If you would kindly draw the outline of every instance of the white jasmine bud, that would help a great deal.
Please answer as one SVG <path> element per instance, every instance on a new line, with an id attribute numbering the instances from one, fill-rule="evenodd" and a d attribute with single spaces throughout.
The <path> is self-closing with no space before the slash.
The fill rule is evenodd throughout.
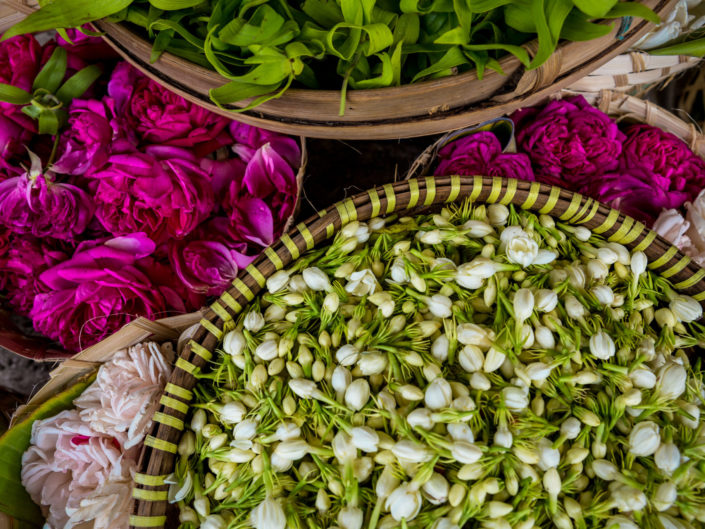
<path id="1" fill-rule="evenodd" d="M 540 382 L 544 381 L 549 377 L 551 372 L 553 368 L 547 364 L 540 362 L 536 362 L 529 364 L 526 368 L 526 373 L 528 377 L 531 381 Z"/>
<path id="2" fill-rule="evenodd" d="M 226 333 L 223 339 L 223 350 L 228 354 L 232 356 L 237 356 L 242 354 L 246 346 L 246 341 L 243 334 L 239 331 L 235 330 Z"/>
<path id="3" fill-rule="evenodd" d="M 354 345 L 350 344 L 345 344 L 338 349 L 336 353 L 336 359 L 338 363 L 342 366 L 351 366 L 355 364 L 359 358 L 359 351 Z"/>
<path id="4" fill-rule="evenodd" d="M 592 234 L 591 230 L 583 226 L 578 226 L 574 229 L 573 234 L 579 241 L 583 242 L 587 242 L 590 238 Z"/>
<path id="5" fill-rule="evenodd" d="M 195 433 L 200 433 L 203 428 L 207 424 L 207 419 L 206 414 L 204 410 L 199 408 L 194 412 L 191 423 L 191 428 Z"/>
<path id="6" fill-rule="evenodd" d="M 279 270 L 273 274 L 266 280 L 266 284 L 267 290 L 271 293 L 275 293 L 284 288 L 287 284 L 289 280 L 289 273 L 283 270 Z"/>
<path id="7" fill-rule="evenodd" d="M 200 523 L 200 529 L 225 529 L 227 525 L 225 519 L 221 516 L 217 514 L 213 514 L 206 516 L 204 520 Z"/>
<path id="8" fill-rule="evenodd" d="M 347 407 L 355 411 L 361 410 L 368 402 L 370 395 L 370 387 L 368 381 L 362 377 L 353 381 L 348 387 L 345 392 L 345 402 Z"/>
<path id="9" fill-rule="evenodd" d="M 236 424 L 242 421 L 247 413 L 247 410 L 242 403 L 236 401 L 227 403 L 220 408 L 219 414 L 221 421 L 226 424 Z"/>
<path id="10" fill-rule="evenodd" d="M 675 502 L 677 498 L 677 489 L 674 483 L 667 481 L 660 484 L 655 493 L 652 502 L 656 509 L 661 512 L 668 510 Z"/>
<path id="11" fill-rule="evenodd" d="M 597 300 L 601 304 L 607 306 L 611 305 L 615 301 L 615 297 L 614 293 L 610 287 L 605 285 L 603 285 L 594 287 L 591 291 L 593 295 Z"/>
<path id="12" fill-rule="evenodd" d="M 369 453 L 377 451 L 380 438 L 376 431 L 366 426 L 361 427 L 355 427 L 351 429 L 350 436 L 353 444 L 356 448 Z"/>
<path id="13" fill-rule="evenodd" d="M 322 305 L 325 310 L 330 313 L 335 313 L 339 310 L 340 300 L 339 295 L 335 292 L 329 292 L 325 297 Z"/>
<path id="14" fill-rule="evenodd" d="M 673 400 L 677 398 L 685 392 L 687 377 L 687 372 L 683 366 L 674 362 L 669 362 L 660 369 L 657 381 L 657 391 L 664 399 Z"/>
<path id="15" fill-rule="evenodd" d="M 278 348 L 278 344 L 276 340 L 269 339 L 264 341 L 257 346 L 255 350 L 255 355 L 264 361 L 271 361 L 279 355 Z"/>
<path id="16" fill-rule="evenodd" d="M 645 421 L 636 424 L 633 428 L 629 436 L 629 452 L 636 456 L 641 457 L 650 456 L 656 452 L 661 442 L 659 432 L 659 428 L 657 424 L 651 421 Z"/>
<path id="17" fill-rule="evenodd" d="M 324 488 L 319 488 L 316 498 L 315 505 L 318 511 L 322 513 L 326 512 L 330 509 L 331 503 L 330 499 Z"/>
<path id="18" fill-rule="evenodd" d="M 344 393 L 352 381 L 352 376 L 349 370 L 345 367 L 338 365 L 334 370 L 332 374 L 331 380 L 331 384 L 334 390 L 339 393 Z"/>
<path id="19" fill-rule="evenodd" d="M 522 446 L 517 446 L 515 445 L 512 450 L 518 459 L 523 463 L 527 465 L 534 465 L 538 464 L 540 458 L 537 450 L 529 448 Z"/>
<path id="20" fill-rule="evenodd" d="M 360 354 L 357 364 L 361 371 L 363 376 L 369 376 L 382 373 L 386 370 L 388 363 L 386 355 L 375 352 L 364 352 Z"/>
<path id="21" fill-rule="evenodd" d="M 474 443 L 474 435 L 470 427 L 467 423 L 448 423 L 446 427 L 449 434 L 454 441 L 465 441 L 470 443 Z"/>
<path id="22" fill-rule="evenodd" d="M 458 360 L 462 368 L 466 371 L 472 373 L 482 369 L 485 359 L 483 354 L 479 347 L 472 345 L 466 345 L 459 351 Z"/>
<path id="23" fill-rule="evenodd" d="M 305 281 L 302 275 L 298 274 L 290 277 L 288 284 L 288 288 L 292 294 L 287 294 L 284 298 L 289 305 L 297 305 L 303 302 L 303 297 L 299 294 L 308 290 L 308 286 Z"/>
<path id="24" fill-rule="evenodd" d="M 570 294 L 565 297 L 564 304 L 566 312 L 569 317 L 573 319 L 580 319 L 584 317 L 586 310 L 580 301 L 572 295 Z"/>
<path id="25" fill-rule="evenodd" d="M 251 419 L 247 419 L 242 421 L 233 428 L 233 436 L 235 440 L 251 440 L 255 437 L 257 430 L 257 422 Z"/>
<path id="26" fill-rule="evenodd" d="M 546 471 L 547 469 L 557 467 L 560 463 L 560 454 L 559 450 L 552 448 L 552 443 L 546 439 L 542 439 L 539 443 L 538 447 L 539 459 L 538 465 L 542 470 Z"/>
<path id="27" fill-rule="evenodd" d="M 432 230 L 424 231 L 420 231 L 416 233 L 416 238 L 423 243 L 429 245 L 437 245 L 442 243 L 443 239 L 442 232 L 436 228 Z"/>
<path id="28" fill-rule="evenodd" d="M 320 394 L 320 390 L 317 389 L 316 383 L 310 380 L 301 378 L 296 378 L 294 379 L 290 379 L 288 383 L 290 389 L 299 397 L 304 399 L 317 398 Z"/>
<path id="29" fill-rule="evenodd" d="M 402 386 L 397 389 L 397 393 L 404 399 L 412 402 L 419 401 L 424 399 L 424 392 L 419 388 L 411 384 L 407 384 Z"/>
<path id="30" fill-rule="evenodd" d="M 182 436 L 178 446 L 178 452 L 180 456 L 186 458 L 192 455 L 195 451 L 196 438 L 194 433 L 191 431 L 186 431 Z"/>
<path id="31" fill-rule="evenodd" d="M 636 524 L 630 519 L 624 516 L 615 516 L 608 519 L 605 524 L 605 527 L 617 529 L 640 529 L 638 525 Z"/>
<path id="32" fill-rule="evenodd" d="M 476 324 L 468 323 L 464 323 L 457 326 L 457 338 L 460 343 L 464 345 L 473 345 L 483 349 L 486 349 L 492 346 L 494 339 L 494 333 L 488 329 Z"/>
<path id="33" fill-rule="evenodd" d="M 437 378 L 441 377 L 441 369 L 435 364 L 430 363 L 423 366 L 422 371 L 425 379 L 430 382 Z"/>
<path id="34" fill-rule="evenodd" d="M 598 281 L 606 278 L 609 273 L 609 267 L 599 259 L 593 259 L 588 262 L 586 266 L 589 277 L 594 280 Z"/>
<path id="35" fill-rule="evenodd" d="M 191 508 L 186 506 L 180 507 L 179 520 L 180 523 L 189 523 L 198 524 L 199 522 L 197 513 Z"/>
<path id="36" fill-rule="evenodd" d="M 618 479 L 621 475 L 616 465 L 609 461 L 604 459 L 595 459 L 592 463 L 592 469 L 596 476 L 601 479 L 607 481 L 614 481 Z"/>
<path id="37" fill-rule="evenodd" d="M 443 475 L 434 472 L 429 480 L 423 485 L 422 489 L 425 497 L 433 505 L 440 505 L 445 503 L 448 501 L 448 497 L 450 486 L 448 482 Z"/>
<path id="38" fill-rule="evenodd" d="M 580 265 L 574 264 L 566 268 L 568 275 L 567 279 L 572 286 L 579 289 L 584 289 L 586 281 L 585 273 Z"/>
<path id="39" fill-rule="evenodd" d="M 645 495 L 639 490 L 626 485 L 621 485 L 611 490 L 611 497 L 617 509 L 621 512 L 628 512 L 641 511 L 646 506 L 647 500 Z"/>
<path id="40" fill-rule="evenodd" d="M 509 216 L 509 209 L 505 205 L 501 204 L 492 204 L 487 207 L 487 215 L 489 221 L 492 226 L 502 226 L 506 224 Z"/>
<path id="41" fill-rule="evenodd" d="M 506 448 L 511 448 L 513 441 L 513 436 L 511 432 L 505 427 L 499 427 L 495 433 L 494 438 L 494 444 Z"/>
<path id="42" fill-rule="evenodd" d="M 250 512 L 250 521 L 254 529 L 285 529 L 287 524 L 286 516 L 282 507 L 278 500 L 269 496 L 254 509 Z"/>
<path id="43" fill-rule="evenodd" d="M 588 371 L 584 370 L 577 373 L 571 379 L 577 384 L 584 385 L 588 385 L 600 383 L 602 379 L 598 373 L 592 371 Z"/>
<path id="44" fill-rule="evenodd" d="M 544 474 L 543 479 L 543 486 L 547 493 L 551 496 L 556 497 L 560 494 L 562 483 L 560 476 L 556 468 L 552 467 L 547 470 Z"/>
<path id="45" fill-rule="evenodd" d="M 363 513 L 360 508 L 348 505 L 339 511 L 337 519 L 340 529 L 361 529 L 363 522 Z"/>
<path id="46" fill-rule="evenodd" d="M 615 344 L 611 337 L 605 332 L 601 330 L 592 336 L 589 341 L 589 348 L 592 355 L 602 360 L 608 360 L 615 355 Z"/>
<path id="47" fill-rule="evenodd" d="M 659 326 L 663 328 L 665 327 L 672 328 L 676 325 L 677 321 L 673 311 L 668 308 L 662 308 L 654 311 L 654 318 Z"/>
<path id="48" fill-rule="evenodd" d="M 388 497 L 399 485 L 400 481 L 394 473 L 393 467 L 388 465 L 384 467 L 379 477 L 375 486 L 375 491 L 378 498 L 383 499 Z"/>
<path id="49" fill-rule="evenodd" d="M 617 400 L 621 405 L 632 407 L 637 406 L 641 403 L 642 399 L 642 395 L 640 390 L 636 388 L 631 388 L 623 393 Z"/>
<path id="50" fill-rule="evenodd" d="M 555 338 L 552 332 L 547 327 L 543 326 L 537 326 L 534 331 L 535 341 L 538 346 L 543 349 L 550 350 L 555 349 Z"/>
<path id="51" fill-rule="evenodd" d="M 535 295 L 535 299 L 536 309 L 541 312 L 550 312 L 555 309 L 558 303 L 558 297 L 556 293 L 552 290 L 548 289 L 541 289 L 536 291 Z"/>
<path id="52" fill-rule="evenodd" d="M 418 328 L 422 337 L 427 338 L 434 334 L 441 326 L 441 322 L 434 320 L 426 320 L 418 323 Z"/>
<path id="53" fill-rule="evenodd" d="M 632 273 L 636 280 L 646 271 L 648 260 L 645 254 L 641 251 L 637 251 L 632 254 L 630 264 Z"/>
<path id="54" fill-rule="evenodd" d="M 385 504 L 385 508 L 390 512 L 392 517 L 398 522 L 403 520 L 410 521 L 414 519 L 418 514 L 422 505 L 422 498 L 420 492 L 411 487 L 409 483 L 404 483 L 395 489 L 387 498 Z"/>
<path id="55" fill-rule="evenodd" d="M 533 292 L 527 288 L 520 288 L 515 294 L 513 301 L 514 316 L 517 321 L 522 322 L 528 319 L 531 315 L 533 311 L 535 302 Z"/>
<path id="56" fill-rule="evenodd" d="M 472 374 L 470 381 L 470 387 L 476 390 L 487 391 L 491 389 L 491 383 L 489 379 L 481 372 L 476 372 Z"/>
<path id="57" fill-rule="evenodd" d="M 419 463 L 427 461 L 432 457 L 428 450 L 425 446 L 413 441 L 407 440 L 400 440 L 391 449 L 392 452 L 400 461 L 412 463 Z"/>
<path id="58" fill-rule="evenodd" d="M 419 427 L 426 430 L 431 430 L 435 423 L 432 418 L 432 412 L 425 408 L 417 408 L 412 411 L 409 414 L 406 418 L 407 421 L 411 427 Z"/>
<path id="59" fill-rule="evenodd" d="M 658 468 L 667 474 L 670 475 L 677 470 L 681 463 L 681 456 L 678 448 L 674 443 L 670 442 L 661 444 L 654 454 L 654 460 Z"/>
<path id="60" fill-rule="evenodd" d="M 525 392 L 521 388 L 511 386 L 503 389 L 502 391 L 502 395 L 505 406 L 511 411 L 520 412 L 527 408 L 529 404 L 529 399 Z"/>
<path id="61" fill-rule="evenodd" d="M 450 451 L 453 458 L 460 463 L 465 464 L 469 464 L 477 462 L 482 456 L 482 451 L 475 445 L 466 441 L 454 441 L 451 446 Z"/>
<path id="62" fill-rule="evenodd" d="M 292 461 L 296 461 L 308 454 L 310 449 L 308 443 L 302 439 L 294 439 L 283 441 L 276 446 L 274 453 L 285 459 L 288 459 Z"/>
<path id="63" fill-rule="evenodd" d="M 437 410 L 449 407 L 452 401 L 452 390 L 450 384 L 443 378 L 435 378 L 427 387 L 425 393 L 425 403 L 428 408 L 432 410 Z"/>
<path id="64" fill-rule="evenodd" d="M 566 497 L 564 500 L 564 506 L 566 513 L 571 519 L 575 520 L 579 520 L 583 518 L 583 509 L 580 503 L 570 497 Z"/>
<path id="65" fill-rule="evenodd" d="M 699 302 L 690 296 L 682 295 L 678 296 L 670 302 L 669 307 L 678 321 L 687 323 L 690 322 L 695 321 L 701 318 L 703 313 L 702 308 Z"/>
<path id="66" fill-rule="evenodd" d="M 318 291 L 327 291 L 331 289 L 330 281 L 328 275 L 317 267 L 307 267 L 302 272 L 303 279 L 310 290 Z"/>
<path id="67" fill-rule="evenodd" d="M 580 463 L 586 459 L 590 452 L 587 448 L 579 447 L 573 447 L 566 452 L 565 457 L 565 462 L 568 464 L 576 464 Z"/>
<path id="68" fill-rule="evenodd" d="M 697 429 L 699 425 L 700 414 L 700 410 L 697 404 L 685 402 L 680 402 L 679 406 L 684 413 L 679 416 L 681 423 L 687 427 L 693 429 Z M 688 416 L 684 415 L 687 414 Z"/>
<path id="69" fill-rule="evenodd" d="M 462 466 L 458 472 L 458 479 L 465 481 L 473 481 L 479 479 L 484 473 L 484 466 L 480 463 L 474 463 L 472 464 L 466 464 Z"/>
<path id="70" fill-rule="evenodd" d="M 485 358 L 483 366 L 483 370 L 488 373 L 493 372 L 500 368 L 506 359 L 506 355 L 494 347 L 490 347 Z"/>
<path id="71" fill-rule="evenodd" d="M 511 513 L 514 509 L 512 505 L 503 502 L 497 501 L 489 501 L 486 506 L 486 513 L 488 517 L 492 519 L 501 518 Z"/>
<path id="72" fill-rule="evenodd" d="M 400 284 L 404 284 L 409 282 L 410 278 L 408 272 L 406 271 L 406 267 L 404 259 L 400 257 L 396 257 L 392 263 L 392 265 L 390 268 L 390 274 L 393 281 Z"/>
<path id="73" fill-rule="evenodd" d="M 263 315 L 258 312 L 252 311 L 248 312 L 243 321 L 244 328 L 251 332 L 255 333 L 259 331 L 264 327 L 265 321 Z"/>
<path id="74" fill-rule="evenodd" d="M 431 347 L 431 352 L 434 357 L 441 362 L 445 362 L 448 357 L 449 351 L 449 340 L 445 334 L 441 334 L 438 338 L 435 339 Z"/>
<path id="75" fill-rule="evenodd" d="M 656 375 L 652 371 L 642 368 L 638 368 L 631 372 L 629 375 L 630 378 L 635 387 L 646 389 L 652 389 L 656 384 Z"/>
<path id="76" fill-rule="evenodd" d="M 561 425 L 560 433 L 563 438 L 571 440 L 577 438 L 582 428 L 580 421 L 574 417 L 568 417 Z"/>
<path id="77" fill-rule="evenodd" d="M 452 302 L 450 298 L 446 296 L 438 294 L 435 294 L 426 300 L 429 311 L 437 318 L 450 318 L 452 315 Z"/>
<path id="78" fill-rule="evenodd" d="M 597 258 L 608 266 L 613 264 L 617 262 L 619 257 L 615 251 L 610 248 L 606 247 L 602 247 L 597 249 Z"/>

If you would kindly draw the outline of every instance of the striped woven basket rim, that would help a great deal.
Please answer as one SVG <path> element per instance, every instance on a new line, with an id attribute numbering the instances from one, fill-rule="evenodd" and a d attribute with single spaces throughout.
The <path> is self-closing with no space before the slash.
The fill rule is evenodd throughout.
<path id="1" fill-rule="evenodd" d="M 140 457 L 139 472 L 135 475 L 134 502 L 130 522 L 132 527 L 147 528 L 162 528 L 166 522 L 167 488 L 163 479 L 173 471 L 175 455 L 196 380 L 192 373 L 206 367 L 223 335 L 223 330 L 264 287 L 267 277 L 292 263 L 303 253 L 330 238 L 348 223 L 396 213 L 407 215 L 417 213 L 424 209 L 469 198 L 477 203 L 514 205 L 533 212 L 550 215 L 564 222 L 582 225 L 612 241 L 623 244 L 631 249 L 645 252 L 649 259 L 649 268 L 672 281 L 676 289 L 692 296 L 702 304 L 705 300 L 705 271 L 665 240 L 639 222 L 590 198 L 550 185 L 505 178 L 476 176 L 450 176 L 418 178 L 374 188 L 337 203 L 297 226 L 270 247 L 235 279 L 232 286 L 206 312 L 194 336 L 177 360 L 171 377 L 160 400 L 160 407 L 155 415 L 151 433 L 147 438 Z"/>

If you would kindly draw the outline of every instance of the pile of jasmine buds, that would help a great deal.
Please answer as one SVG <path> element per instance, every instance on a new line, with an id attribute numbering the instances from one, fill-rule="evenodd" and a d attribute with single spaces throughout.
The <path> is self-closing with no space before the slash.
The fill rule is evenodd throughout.
<path id="1" fill-rule="evenodd" d="M 705 524 L 705 429 L 700 417 L 705 393 L 697 357 L 705 337 L 700 303 L 675 291 L 669 281 L 647 270 L 647 257 L 578 227 L 500 205 L 478 206 L 466 202 L 434 214 L 346 224 L 330 245 L 306 253 L 289 268 L 269 276 L 265 290 L 228 329 L 210 368 L 199 374 L 189 425 L 179 445 L 176 471 L 168 477 L 170 501 L 179 505 L 181 529 L 269 529 L 516 528 L 691 529 Z"/>

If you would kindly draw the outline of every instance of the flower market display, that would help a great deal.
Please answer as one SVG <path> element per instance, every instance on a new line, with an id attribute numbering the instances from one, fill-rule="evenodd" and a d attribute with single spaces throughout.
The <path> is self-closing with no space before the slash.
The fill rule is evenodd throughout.
<path id="1" fill-rule="evenodd" d="M 73 403 L 74 407 L 59 414 L 33 423 L 30 445 L 22 458 L 21 481 L 35 503 L 41 507 L 49 527 L 69 529 L 90 522 L 95 529 L 126 528 L 129 524 L 129 511 L 133 485 L 132 480 L 143 441 L 158 405 L 158 398 L 170 374 L 173 351 L 170 343 L 161 347 L 153 342 L 146 342 L 119 351 L 99 369 L 95 380 Z"/>
<path id="2" fill-rule="evenodd" d="M 167 477 L 169 501 L 178 506 L 180 528 L 328 529 L 589 528 L 628 529 L 695 529 L 705 523 L 705 433 L 701 419 L 705 396 L 701 363 L 688 354 L 705 339 L 700 303 L 675 291 L 669 280 L 648 270 L 646 254 L 607 240 L 586 228 L 498 204 L 480 206 L 467 200 L 425 215 L 348 222 L 330 243 L 305 253 L 288 267 L 268 276 L 265 287 L 229 325 L 207 369 L 193 371 L 197 381 L 173 473 Z"/>
<path id="3" fill-rule="evenodd" d="M 293 86 L 315 89 L 341 89 L 341 114 L 347 89 L 367 89 L 395 86 L 448 76 L 474 69 L 480 79 L 487 69 L 503 71 L 498 59 L 507 54 L 513 54 L 527 68 L 537 68 L 551 56 L 560 41 L 589 41 L 609 34 L 614 27 L 609 24 L 595 24 L 596 20 L 632 16 L 658 23 L 659 17 L 641 2 L 576 0 L 540 1 L 512 0 L 473 2 L 443 1 L 421 2 L 414 0 L 399 2 L 348 0 L 329 2 L 318 0 L 246 3 L 208 0 L 128 0 L 91 2 L 91 12 L 86 12 L 87 0 L 55 0 L 9 30 L 10 35 L 55 28 L 58 16 L 63 27 L 76 26 L 106 17 L 137 27 L 153 44 L 153 59 L 165 51 L 216 71 L 229 83 L 210 91 L 211 99 L 220 105 L 254 98 L 248 108 L 279 96 Z M 537 51 L 531 57 L 522 44 L 538 40 Z"/>
<path id="4" fill-rule="evenodd" d="M 42 45 L 30 34 L 0 42 L 0 134 L 0 291 L 3 306 L 31 319 L 35 330 L 59 342 L 71 353 L 109 336 L 137 315 L 155 318 L 197 310 L 209 296 L 220 294 L 242 269 L 281 233 L 293 213 L 298 193 L 296 174 L 301 161 L 300 147 L 294 139 L 231 121 L 192 104 L 142 75 L 125 62 L 119 62 L 102 40 L 72 30 L 70 44 L 60 37 Z"/>

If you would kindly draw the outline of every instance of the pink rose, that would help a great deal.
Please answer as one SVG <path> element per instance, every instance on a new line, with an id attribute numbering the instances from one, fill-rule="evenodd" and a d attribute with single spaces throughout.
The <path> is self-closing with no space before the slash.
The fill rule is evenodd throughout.
<path id="1" fill-rule="evenodd" d="M 209 216 L 214 206 L 214 196 L 208 174 L 198 166 L 196 158 L 186 151 L 172 148 L 168 159 L 160 159 L 150 154 L 164 154 L 150 150 L 146 153 L 137 153 L 113 155 L 105 167 L 91 175 L 98 183 L 95 198 L 97 207 L 96 216 L 106 230 L 115 235 L 123 235 L 138 231 L 145 231 L 154 241 L 161 242 L 167 237 L 184 238 Z"/>
<path id="2" fill-rule="evenodd" d="M 60 183 L 55 181 L 55 175 L 50 172 L 42 174 L 35 157 L 31 170 L 21 175 L 0 182 L 0 223 L 20 234 L 31 234 L 38 237 L 49 237 L 65 240 L 73 240 L 86 229 L 92 218 L 95 210 L 91 197 L 80 188 L 69 183 Z"/>
<path id="3" fill-rule="evenodd" d="M 31 310 L 36 295 L 46 289 L 38 278 L 47 269 L 68 259 L 68 255 L 61 249 L 50 246 L 47 241 L 29 236 L 13 236 L 6 239 L 8 244 L 6 250 L 0 253 L 0 291 L 4 291 L 9 304 L 17 314 L 28 316 Z"/>
<path id="4" fill-rule="evenodd" d="M 516 111 L 512 117 L 517 127 L 517 141 L 519 149 L 529 155 L 538 179 L 544 181 L 544 175 L 562 186 L 573 190 L 588 183 L 592 177 L 609 172 L 617 168 L 624 138 L 614 121 L 602 112 L 589 105 L 581 95 L 551 102 L 543 108 L 529 108 Z"/>
<path id="5" fill-rule="evenodd" d="M 641 168 L 648 174 L 652 185 L 672 195 L 668 201 L 674 205 L 668 207 L 678 208 L 687 200 L 694 200 L 698 194 L 705 186 L 705 162 L 691 151 L 687 144 L 674 135 L 652 126 L 643 124 L 629 126 L 626 130 L 627 139 L 624 144 L 620 168 Z"/>
<path id="6" fill-rule="evenodd" d="M 81 101 L 76 99 L 71 105 L 68 123 L 65 129 L 61 132 L 58 150 L 59 157 L 52 167 L 55 172 L 76 175 L 82 175 L 101 167 L 106 163 L 110 154 L 113 135 L 113 130 L 110 123 L 105 114 L 105 108 L 103 104 L 94 100 Z"/>
<path id="7" fill-rule="evenodd" d="M 65 30 L 71 40 L 71 44 L 65 40 L 59 35 L 57 35 L 57 43 L 61 46 L 67 49 L 68 52 L 79 57 L 83 60 L 90 63 L 100 63 L 120 57 L 102 38 L 88 35 L 75 28 L 69 28 Z M 91 31 L 88 26 L 83 26 L 86 31 Z"/>
<path id="8" fill-rule="evenodd" d="M 200 157 L 212 153 L 220 147 L 230 144 L 232 140 L 226 128 L 230 121 L 187 101 L 180 96 L 167 90 L 149 79 L 125 62 L 121 62 L 115 67 L 108 85 L 108 93 L 114 102 L 115 113 L 126 123 L 127 128 L 136 131 L 142 144 L 154 144 L 190 148 Z"/>
<path id="9" fill-rule="evenodd" d="M 268 246 L 282 233 L 287 219 L 292 215 L 296 200 L 297 190 L 296 176 L 291 166 L 270 143 L 266 143 L 256 151 L 246 168 L 241 181 L 235 180 L 231 181 L 222 204 L 231 221 L 231 234 L 236 240 L 250 242 L 263 246 Z"/>
<path id="10" fill-rule="evenodd" d="M 293 138 L 277 133 L 235 121 L 232 121 L 230 125 L 230 132 L 235 142 L 233 150 L 245 163 L 249 162 L 254 156 L 257 150 L 268 142 L 293 168 L 298 168 L 300 164 L 300 159 L 301 153 L 297 141 Z"/>
<path id="11" fill-rule="evenodd" d="M 116 332 L 124 325 L 138 316 L 158 319 L 168 307 L 167 299 L 173 302 L 179 302 L 179 296 L 167 287 L 155 285 L 140 265 L 140 261 L 154 253 L 155 245 L 144 233 L 136 233 L 128 236 L 111 239 L 104 242 L 89 241 L 79 246 L 72 258 L 43 272 L 40 279 L 47 292 L 36 295 L 30 316 L 37 330 L 53 339 L 58 339 L 67 350 L 76 351 L 93 344 Z M 183 310 L 183 304 L 176 309 Z"/>
<path id="12" fill-rule="evenodd" d="M 248 244 L 241 242 L 233 242 L 228 234 L 229 219 L 221 217 L 216 217 L 200 227 L 190 238 L 181 241 L 173 240 L 169 242 L 169 258 L 173 268 L 180 280 L 192 291 L 210 295 L 220 295 L 237 276 L 239 270 L 247 266 L 257 255 L 248 255 Z"/>
<path id="13" fill-rule="evenodd" d="M 433 174 L 438 175 L 480 175 L 505 177 L 533 181 L 534 176 L 528 156 L 522 153 L 502 153 L 502 147 L 498 139 L 492 132 L 482 131 L 461 138 L 451 142 L 441 148 L 438 154 L 439 163 Z"/>

